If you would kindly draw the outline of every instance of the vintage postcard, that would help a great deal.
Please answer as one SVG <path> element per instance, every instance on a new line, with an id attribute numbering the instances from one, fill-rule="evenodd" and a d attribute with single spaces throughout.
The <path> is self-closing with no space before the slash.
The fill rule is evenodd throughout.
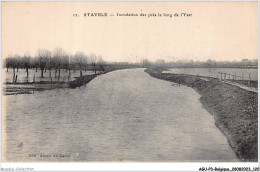
<path id="1" fill-rule="evenodd" d="M 1 154 L 2 162 L 176 162 L 258 162 L 258 2 L 252 2 L 70 2 L 32 1 L 14 2 L 2 1 L 1 29 L 2 33 L 1 54 L 2 97 L 1 102 Z M 259 168 L 245 167 L 249 170 L 259 171 Z"/>

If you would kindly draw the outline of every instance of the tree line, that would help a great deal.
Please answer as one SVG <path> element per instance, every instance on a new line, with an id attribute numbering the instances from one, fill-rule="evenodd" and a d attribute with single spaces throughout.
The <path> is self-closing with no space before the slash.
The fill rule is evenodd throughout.
<path id="1" fill-rule="evenodd" d="M 217 61 L 209 59 L 205 61 L 186 60 L 182 60 L 166 62 L 162 59 L 159 59 L 155 61 L 157 62 L 152 62 L 147 59 L 144 59 L 142 63 L 143 63 L 143 67 L 145 67 L 147 68 L 151 66 L 162 66 L 170 68 L 170 67 L 174 68 L 174 67 L 201 68 L 257 68 L 258 64 L 258 59 L 251 60 L 247 59 L 243 59 L 240 61 Z"/>
<path id="2" fill-rule="evenodd" d="M 93 70 L 93 72 L 97 73 L 97 71 L 104 72 L 104 66 L 105 62 L 102 57 L 103 56 L 98 56 L 94 54 L 87 55 L 83 52 L 77 52 L 73 55 L 66 52 L 61 48 L 57 48 L 52 51 L 45 49 L 39 49 L 36 57 L 32 57 L 29 55 L 24 55 L 23 57 L 18 55 L 6 57 L 4 65 L 7 69 L 7 73 L 9 68 L 13 68 L 13 75 L 15 78 L 15 70 L 17 73 L 19 69 L 26 69 L 27 79 L 29 75 L 29 69 L 35 69 L 36 71 L 40 69 L 41 73 L 41 78 L 45 77 L 44 76 L 44 71 L 49 70 L 49 77 L 52 78 L 52 70 L 54 70 L 54 77 L 60 77 L 60 71 L 63 69 L 69 72 L 69 78 L 71 70 L 80 70 L 80 76 L 82 76 L 82 70 Z"/>

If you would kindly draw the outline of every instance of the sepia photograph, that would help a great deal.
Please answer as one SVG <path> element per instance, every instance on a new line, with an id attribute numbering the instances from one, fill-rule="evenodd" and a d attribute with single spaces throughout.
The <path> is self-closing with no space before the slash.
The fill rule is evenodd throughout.
<path id="1" fill-rule="evenodd" d="M 245 162 L 258 163 L 258 1 L 222 2 L 84 2 L 25 1 L 19 2 L 1 1 L 1 162 L 19 162 L 114 162 L 118 163 L 141 162 L 168 162 L 172 163 L 189 162 Z M 259 171 L 259 168 L 251 168 L 250 171 Z"/>

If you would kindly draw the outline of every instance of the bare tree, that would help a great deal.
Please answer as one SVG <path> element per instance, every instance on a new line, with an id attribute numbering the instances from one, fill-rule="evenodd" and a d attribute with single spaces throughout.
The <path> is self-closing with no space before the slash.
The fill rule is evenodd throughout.
<path id="1" fill-rule="evenodd" d="M 12 68 L 12 59 L 13 61 L 12 57 L 7 57 L 5 61 L 5 66 L 7 69 L 7 73 L 8 71 L 8 70 L 11 66 Z"/>
<path id="2" fill-rule="evenodd" d="M 18 73 L 18 69 L 22 66 L 22 60 L 20 56 L 19 55 L 15 55 L 14 57 L 17 71 Z"/>
<path id="3" fill-rule="evenodd" d="M 69 70 L 69 77 L 68 75 L 69 79 L 71 75 L 70 72 L 71 68 L 70 63 L 70 55 L 66 53 L 66 55 L 65 53 L 62 61 L 62 64 L 63 68 L 66 70 L 66 74 Z"/>
<path id="4" fill-rule="evenodd" d="M 155 63 L 156 65 L 160 66 L 164 66 L 166 64 L 164 60 L 162 59 L 157 59 Z"/>
<path id="5" fill-rule="evenodd" d="M 76 65 L 75 58 L 74 56 L 70 54 L 69 57 L 69 76 L 70 74 L 70 70 L 72 70 L 73 69 L 75 73 L 76 69 Z"/>
<path id="6" fill-rule="evenodd" d="M 63 67 L 63 62 L 62 64 L 63 58 L 65 55 L 65 51 L 61 48 L 56 48 L 55 50 L 54 48 L 53 55 L 54 60 L 55 76 L 56 79 L 57 75 L 57 71 L 59 72 L 58 77 L 59 79 L 60 75 L 60 71 Z"/>
<path id="7" fill-rule="evenodd" d="M 17 60 L 13 57 L 11 57 L 10 60 L 11 67 L 13 68 L 13 79 L 15 76 L 15 69 L 17 65 Z"/>
<path id="8" fill-rule="evenodd" d="M 70 58 L 69 54 L 65 53 L 62 60 L 62 65 L 63 67 L 66 71 L 66 73 L 69 69 L 70 71 L 69 67 L 70 69 Z"/>
<path id="9" fill-rule="evenodd" d="M 17 60 L 18 62 L 18 56 L 14 56 L 16 57 L 7 57 L 6 62 L 6 64 L 5 64 L 7 68 L 7 72 L 9 67 L 13 68 L 13 83 L 17 82 L 16 81 L 16 76 L 15 69 L 17 68 L 18 64 Z"/>
<path id="10" fill-rule="evenodd" d="M 77 67 L 75 57 L 75 55 L 70 54 L 69 59 L 70 69 L 72 70 L 73 68 L 74 72 L 75 73 L 77 69 Z"/>
<path id="11" fill-rule="evenodd" d="M 34 57 L 36 58 L 32 58 L 31 62 L 32 68 L 35 68 L 36 73 L 39 66 L 39 62 L 38 57 Z"/>
<path id="12" fill-rule="evenodd" d="M 98 60 L 98 64 L 100 73 L 103 72 L 104 72 L 104 66 L 105 62 L 102 57 L 103 56 L 99 56 Z"/>
<path id="13" fill-rule="evenodd" d="M 150 67 L 151 66 L 151 62 L 147 59 L 144 59 L 143 62 L 143 67 L 146 68 Z"/>
<path id="14" fill-rule="evenodd" d="M 54 67 L 54 59 L 52 57 L 52 52 L 49 56 L 49 57 L 47 61 L 47 65 L 45 69 L 48 68 L 49 72 L 49 77 L 51 80 L 52 82 L 52 78 L 51 71 Z"/>
<path id="15" fill-rule="evenodd" d="M 23 68 L 27 69 L 26 70 L 27 76 L 28 79 L 29 73 L 29 69 L 31 66 L 31 57 L 28 55 L 24 55 L 24 57 L 22 59 L 22 64 Z"/>
<path id="16" fill-rule="evenodd" d="M 95 54 L 91 54 L 90 56 L 91 66 L 92 64 L 93 73 L 94 71 L 96 75 L 96 70 L 97 56 Z"/>
<path id="17" fill-rule="evenodd" d="M 80 76 L 82 76 L 82 69 L 85 62 L 87 58 L 85 54 L 82 52 L 77 52 L 75 55 L 75 62 L 78 67 L 79 67 L 80 71 Z"/>
<path id="18" fill-rule="evenodd" d="M 87 71 L 88 61 L 88 57 L 86 56 L 83 61 L 83 64 L 85 72 Z"/>
<path id="19" fill-rule="evenodd" d="M 43 72 L 46 67 L 47 67 L 47 62 L 48 64 L 49 59 L 51 56 L 51 52 L 49 50 L 43 49 L 39 49 L 38 52 L 39 56 L 38 58 L 39 66 L 41 70 L 41 78 L 43 78 Z"/>

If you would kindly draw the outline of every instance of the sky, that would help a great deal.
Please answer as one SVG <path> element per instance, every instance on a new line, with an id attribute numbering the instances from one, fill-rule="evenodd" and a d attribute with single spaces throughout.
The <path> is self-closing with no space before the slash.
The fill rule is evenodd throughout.
<path id="1" fill-rule="evenodd" d="M 239 61 L 242 59 L 257 59 L 258 24 L 257 2 L 2 2 L 2 59 L 8 56 L 29 54 L 36 57 L 38 49 L 47 49 L 53 51 L 56 47 L 60 47 L 69 53 L 74 54 L 78 51 L 82 51 L 87 55 L 93 53 L 102 56 L 105 61 L 130 62 L 138 62 L 146 59 L 153 61 L 160 59 L 167 61 L 185 60 L 204 61 L 208 59 L 220 61 Z M 155 14 L 158 16 L 153 17 L 143 16 L 117 16 L 117 13 L 122 14 L 130 13 L 141 14 Z M 84 17 L 83 13 L 107 13 L 108 17 Z M 164 13 L 174 15 L 176 12 L 180 16 L 178 17 L 163 17 Z M 190 17 L 180 17 L 181 12 L 182 13 L 192 14 Z M 163 14 L 159 18 L 158 13 Z M 80 17 L 75 17 L 76 13 Z"/>

